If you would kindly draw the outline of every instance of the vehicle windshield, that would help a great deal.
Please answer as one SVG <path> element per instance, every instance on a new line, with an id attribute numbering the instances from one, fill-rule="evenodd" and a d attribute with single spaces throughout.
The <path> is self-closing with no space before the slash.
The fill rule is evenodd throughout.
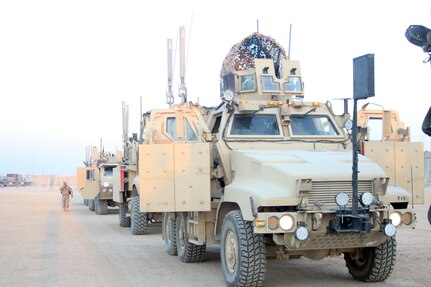
<path id="1" fill-rule="evenodd" d="M 280 132 L 277 118 L 275 114 L 263 114 L 241 115 L 238 114 L 234 116 L 231 130 L 229 135 L 238 135 L 245 136 L 243 135 L 252 136 L 272 136 L 274 135 L 279 136 Z"/>
<path id="2" fill-rule="evenodd" d="M 167 123 L 166 130 L 170 137 L 175 141 L 197 141 L 197 137 L 192 128 L 189 122 L 186 118 L 184 118 L 185 134 L 185 138 L 180 138 L 176 136 L 176 118 L 172 117 L 167 118 Z"/>
<path id="3" fill-rule="evenodd" d="M 338 136 L 339 134 L 330 118 L 324 115 L 305 115 L 307 116 L 299 115 L 293 115 L 290 117 L 291 123 L 291 130 L 293 136 Z"/>
<path id="4" fill-rule="evenodd" d="M 113 168 L 116 166 L 105 166 L 104 169 L 104 176 L 113 176 Z"/>

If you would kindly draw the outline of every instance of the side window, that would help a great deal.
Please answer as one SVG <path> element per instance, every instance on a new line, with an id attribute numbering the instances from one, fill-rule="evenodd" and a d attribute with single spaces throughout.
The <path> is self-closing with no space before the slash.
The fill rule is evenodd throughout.
<path id="1" fill-rule="evenodd" d="M 218 133 L 219 131 L 219 129 L 221 121 L 221 116 L 217 116 L 219 117 L 216 117 L 216 120 L 212 129 L 211 133 Z"/>
<path id="2" fill-rule="evenodd" d="M 184 118 L 185 132 L 185 139 L 176 137 L 176 121 L 175 117 L 169 117 L 168 119 L 167 117 L 166 131 L 169 135 L 174 141 L 197 141 L 197 137 L 192 128 L 190 124 L 187 119 L 188 118 Z"/>
<path id="3" fill-rule="evenodd" d="M 241 91 L 255 91 L 255 76 L 253 75 L 245 75 L 241 76 Z"/>
<path id="4" fill-rule="evenodd" d="M 302 86 L 301 82 L 300 77 L 296 76 L 290 76 L 288 82 L 285 82 L 284 87 L 286 92 L 293 92 L 302 91 Z"/>
<path id="5" fill-rule="evenodd" d="M 383 136 L 382 131 L 383 130 L 382 125 L 382 119 L 380 118 L 369 118 L 368 121 L 367 126 L 369 130 L 369 140 L 375 140 L 379 141 L 382 140 Z"/>
<path id="6" fill-rule="evenodd" d="M 87 170 L 86 173 L 86 179 L 89 180 L 95 180 L 96 176 L 95 178 L 95 170 Z"/>

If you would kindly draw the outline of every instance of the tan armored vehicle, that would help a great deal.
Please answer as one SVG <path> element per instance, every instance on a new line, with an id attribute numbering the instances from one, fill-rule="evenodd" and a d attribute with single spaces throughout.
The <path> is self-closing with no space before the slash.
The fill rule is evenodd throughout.
<path id="1" fill-rule="evenodd" d="M 411 135 L 410 128 L 405 126 L 401 120 L 397 111 L 380 109 L 366 109 L 370 104 L 365 104 L 358 112 L 358 123 L 361 128 L 359 139 L 361 143 L 360 149 L 362 153 L 380 166 L 390 178 L 390 183 L 400 187 L 407 191 L 412 195 L 412 204 L 424 204 L 424 148 L 422 142 L 411 142 Z"/>
<path id="2" fill-rule="evenodd" d="M 186 101 L 186 88 L 181 94 L 182 104 L 170 104 L 170 108 L 152 110 L 144 116 L 145 140 L 139 146 L 139 167 L 140 207 L 142 212 L 164 212 L 163 233 L 166 251 L 186 263 L 203 261 L 207 244 L 220 244 L 222 270 L 228 286 L 262 286 L 265 277 L 267 257 L 286 259 L 303 256 L 314 259 L 343 255 L 350 273 L 356 280 L 376 282 L 385 280 L 393 270 L 396 253 L 396 226 L 414 227 L 415 214 L 408 207 L 410 194 L 399 187 L 393 187 L 381 167 L 365 156 L 359 156 L 358 195 L 359 203 L 353 204 L 352 169 L 352 151 L 346 148 L 351 142 L 342 125 L 347 117 L 334 115 L 328 105 L 320 102 L 305 101 L 300 62 L 287 59 L 284 49 L 273 39 L 255 32 L 233 47 L 224 62 L 221 75 L 221 105 L 209 109 Z M 394 192 L 400 196 L 387 196 Z"/>
<path id="3" fill-rule="evenodd" d="M 95 212 L 100 215 L 106 215 L 108 212 L 108 206 L 115 207 L 116 205 L 113 199 L 113 174 L 114 168 L 120 164 L 121 158 L 121 153 L 117 153 L 116 155 L 102 152 L 98 153 L 97 148 L 93 146 L 91 160 L 88 159 L 88 151 L 87 154 L 87 160 L 84 162 L 86 167 L 78 168 L 77 172 L 78 190 L 84 198 L 84 204 L 88 205 L 90 210 Z"/>
<path id="4" fill-rule="evenodd" d="M 139 185 L 139 180 L 138 175 L 139 171 L 137 162 L 138 160 L 138 146 L 142 139 L 138 140 L 137 134 L 133 134 L 132 138 L 128 138 L 128 106 L 123 102 L 122 106 L 123 120 L 123 155 L 121 163 L 114 168 L 113 179 L 113 200 L 119 208 L 119 224 L 123 227 L 130 227 L 132 235 L 141 235 L 146 233 L 149 224 L 158 223 L 162 221 L 162 213 L 154 213 L 140 212 Z"/>

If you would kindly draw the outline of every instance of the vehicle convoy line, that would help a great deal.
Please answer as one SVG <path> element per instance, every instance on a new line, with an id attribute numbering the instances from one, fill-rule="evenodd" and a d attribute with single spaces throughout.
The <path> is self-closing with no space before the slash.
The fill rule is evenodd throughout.
<path id="1" fill-rule="evenodd" d="M 220 265 L 220 251 L 218 247 L 208 245 L 206 261 L 199 264 L 183 264 L 175 257 L 166 255 L 160 233 L 161 225 L 150 226 L 147 236 L 132 236 L 128 230 L 117 225 L 117 214 L 111 209 L 109 215 L 101 217 L 89 212 L 87 207 L 82 204 L 82 197 L 77 192 L 71 202 L 71 211 L 67 213 L 62 212 L 59 194 L 34 187 L 26 187 L 18 191 L 12 188 L 4 188 L 0 193 L 0 274 L 0 286 L 184 286 L 225 286 Z M 431 260 L 431 228 L 426 219 L 426 208 L 431 202 L 431 189 L 427 188 L 425 194 L 425 205 L 416 205 L 415 210 L 418 220 L 415 230 L 407 229 L 400 229 L 397 236 L 398 246 L 397 262 L 393 273 L 385 282 L 373 283 L 372 286 L 429 286 L 430 279 L 429 264 Z M 356 286 L 369 286 L 354 280 L 346 271 L 342 256 L 315 261 L 305 258 L 283 261 L 268 258 L 266 286 Z"/>

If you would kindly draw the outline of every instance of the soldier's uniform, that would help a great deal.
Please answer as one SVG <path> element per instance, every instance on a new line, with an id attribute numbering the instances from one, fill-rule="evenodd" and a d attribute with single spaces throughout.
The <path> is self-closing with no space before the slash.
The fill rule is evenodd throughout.
<path id="1" fill-rule="evenodd" d="M 66 182 L 64 182 L 62 187 L 60 187 L 60 191 L 62 195 L 62 199 L 63 207 L 64 211 L 68 212 L 69 210 L 69 206 L 70 196 L 74 197 L 73 196 L 73 193 L 71 187 L 68 186 Z"/>

